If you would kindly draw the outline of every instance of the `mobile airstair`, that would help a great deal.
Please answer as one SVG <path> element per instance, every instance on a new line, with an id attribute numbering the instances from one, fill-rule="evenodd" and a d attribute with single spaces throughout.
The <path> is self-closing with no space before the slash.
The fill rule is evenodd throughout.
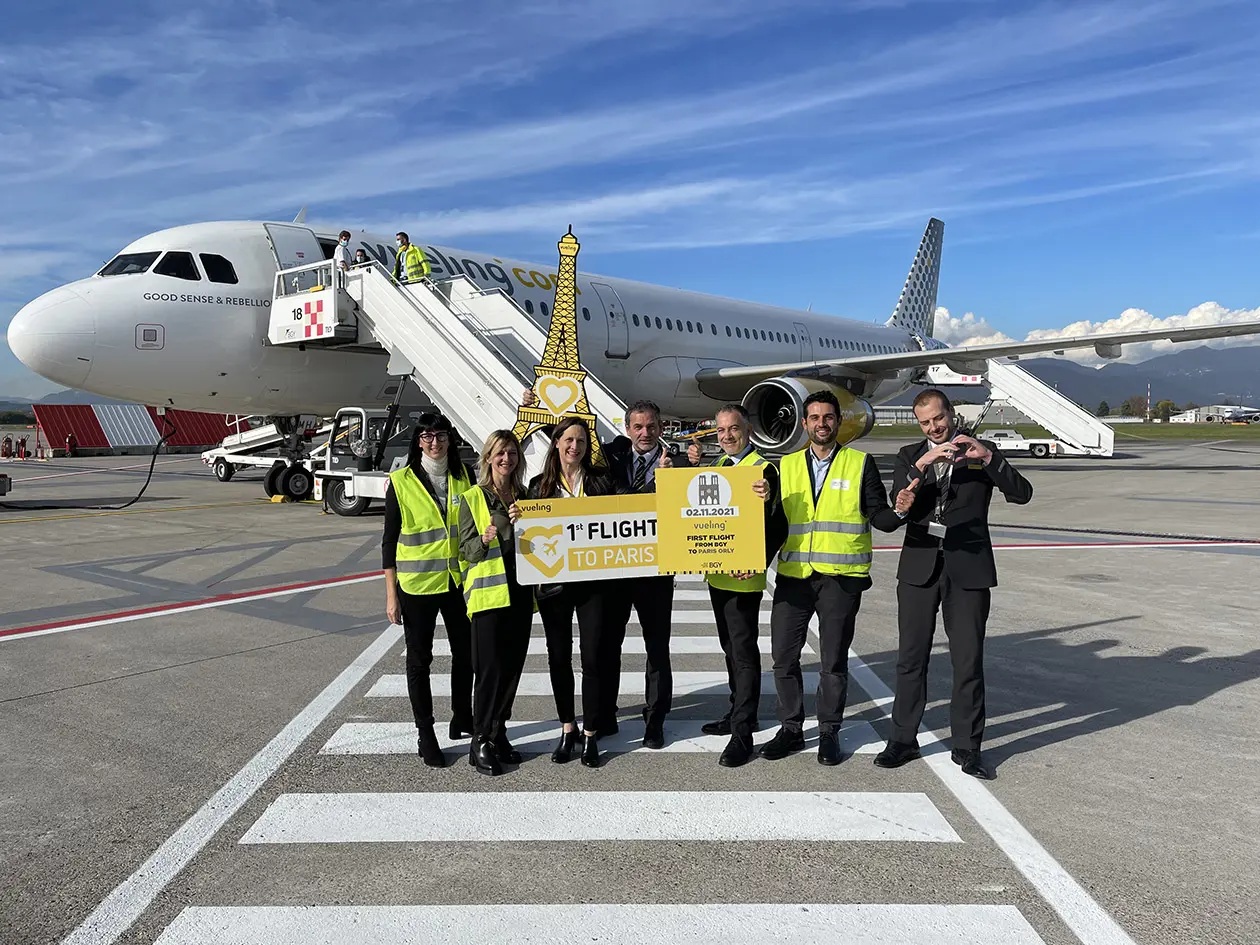
<path id="1" fill-rule="evenodd" d="M 390 353 L 388 375 L 409 375 L 476 449 L 493 430 L 514 426 L 522 390 L 534 385 L 534 367 L 542 361 L 547 334 L 502 290 L 484 290 L 462 275 L 449 280 L 401 285 L 377 262 L 342 271 L 327 261 L 278 271 L 268 339 L 273 344 L 333 345 L 378 343 Z M 605 442 L 620 434 L 625 405 L 591 373 L 587 375 L 584 386 L 600 439 Z M 541 469 L 542 445 L 537 436 L 525 449 L 531 475 Z"/>

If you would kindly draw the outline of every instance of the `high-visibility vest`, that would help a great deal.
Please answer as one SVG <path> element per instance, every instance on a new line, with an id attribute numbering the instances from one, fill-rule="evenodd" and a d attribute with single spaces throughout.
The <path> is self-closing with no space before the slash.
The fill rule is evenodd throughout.
<path id="1" fill-rule="evenodd" d="M 444 516 L 432 495 L 408 466 L 390 473 L 390 479 L 401 514 L 402 524 L 396 551 L 396 567 L 399 587 L 411 595 L 440 594 L 447 590 L 449 578 L 460 584 L 462 577 L 458 552 L 457 517 L 459 496 L 471 487 L 469 479 L 447 474 L 447 508 Z"/>
<path id="2" fill-rule="evenodd" d="M 414 244 L 410 244 L 399 253 L 399 268 L 407 282 L 417 281 L 429 275 L 431 271 L 431 267 L 423 251 Z"/>
<path id="3" fill-rule="evenodd" d="M 778 556 L 778 574 L 788 577 L 805 578 L 815 571 L 830 575 L 868 576 L 872 559 L 871 527 L 861 511 L 861 481 L 867 456 L 858 451 L 841 446 L 834 457 L 823 482 L 816 507 L 807 463 L 809 448 L 787 455 L 780 463 L 780 483 L 783 507 L 788 523 L 788 534 Z"/>
<path id="4" fill-rule="evenodd" d="M 464 593 L 469 616 L 482 611 L 510 606 L 510 592 L 501 543 L 497 538 L 487 548 L 487 555 L 482 561 L 470 564 L 465 578 Z M 479 485 L 463 493 L 461 499 L 471 512 L 479 534 L 484 534 L 492 520 L 485 493 Z"/>
<path id="5" fill-rule="evenodd" d="M 746 579 L 739 579 L 730 574 L 710 573 L 706 575 L 706 581 L 710 586 L 720 589 L 737 592 L 764 592 L 767 584 L 765 570 Z M 729 456 L 724 454 L 712 464 L 716 466 L 732 465 L 745 466 L 762 466 L 767 462 L 755 451 L 751 451 L 737 463 L 733 465 Z"/>

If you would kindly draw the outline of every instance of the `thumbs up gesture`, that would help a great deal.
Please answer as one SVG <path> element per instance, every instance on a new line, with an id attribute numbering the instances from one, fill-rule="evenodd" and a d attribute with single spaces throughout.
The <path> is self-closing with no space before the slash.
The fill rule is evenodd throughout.
<path id="1" fill-rule="evenodd" d="M 694 466 L 699 466 L 702 455 L 701 447 L 698 443 L 694 442 L 688 446 L 687 454 L 689 462 Z"/>
<path id="2" fill-rule="evenodd" d="M 487 527 L 482 536 L 483 544 L 488 546 L 497 538 L 497 529 L 494 523 L 492 521 Z"/>
<path id="3" fill-rule="evenodd" d="M 899 492 L 895 502 L 895 510 L 899 513 L 905 514 L 908 513 L 915 499 L 917 493 L 917 489 L 921 481 L 920 478 L 916 478 Z"/>

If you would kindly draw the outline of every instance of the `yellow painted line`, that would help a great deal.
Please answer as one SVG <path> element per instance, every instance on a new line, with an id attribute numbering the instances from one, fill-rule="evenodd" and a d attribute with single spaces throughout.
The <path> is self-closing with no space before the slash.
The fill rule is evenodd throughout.
<path id="1" fill-rule="evenodd" d="M 10 518 L 0 510 L 0 524 L 10 524 L 64 520 L 121 515 L 146 514 L 215 508 L 231 507 L 262 504 L 264 500 L 247 500 L 241 501 L 171 507 L 116 510 L 108 511 L 107 510 L 36 517 L 18 518 Z"/>

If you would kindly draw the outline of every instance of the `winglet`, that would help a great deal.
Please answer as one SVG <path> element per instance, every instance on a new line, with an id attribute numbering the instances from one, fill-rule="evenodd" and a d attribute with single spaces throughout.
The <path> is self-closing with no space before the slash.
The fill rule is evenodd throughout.
<path id="1" fill-rule="evenodd" d="M 306 222 L 307 206 L 304 205 L 294 218 L 292 222 L 296 224 L 304 223 Z"/>
<path id="2" fill-rule="evenodd" d="M 932 338 L 943 242 L 943 221 L 931 217 L 927 226 L 893 314 L 886 324 L 890 327 L 899 328 L 926 338 Z"/>

